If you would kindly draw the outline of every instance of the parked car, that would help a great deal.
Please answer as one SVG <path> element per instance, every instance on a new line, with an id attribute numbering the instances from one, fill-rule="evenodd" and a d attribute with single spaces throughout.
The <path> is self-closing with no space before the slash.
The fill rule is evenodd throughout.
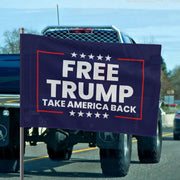
<path id="1" fill-rule="evenodd" d="M 177 111 L 179 112 L 175 115 L 174 122 L 174 127 L 173 132 L 174 136 L 174 140 L 180 140 L 180 111 Z"/>

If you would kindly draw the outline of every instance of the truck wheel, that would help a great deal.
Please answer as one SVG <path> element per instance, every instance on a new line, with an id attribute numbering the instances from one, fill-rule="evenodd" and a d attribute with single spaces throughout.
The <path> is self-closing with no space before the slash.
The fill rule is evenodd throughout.
<path id="1" fill-rule="evenodd" d="M 131 135 L 124 134 L 120 134 L 120 149 L 100 149 L 100 156 L 101 166 L 103 173 L 104 174 L 110 176 L 122 177 L 127 175 L 129 169 L 131 158 L 131 152 L 132 144 Z"/>
<path id="2" fill-rule="evenodd" d="M 161 118 L 158 122 L 157 131 L 157 135 L 155 136 L 148 136 L 146 137 L 140 136 L 136 139 L 138 139 L 138 153 L 139 159 L 141 163 L 158 163 L 160 161 L 162 145 L 162 127 Z"/>
<path id="3" fill-rule="evenodd" d="M 50 131 L 48 135 L 49 138 L 47 144 L 47 151 L 50 159 L 55 160 L 53 161 L 69 160 L 71 156 L 72 152 L 73 146 L 68 145 L 69 142 L 68 141 L 67 135 L 62 133 L 59 131 L 53 129 L 49 129 Z"/>
<path id="4" fill-rule="evenodd" d="M 72 149 L 74 148 L 70 147 L 63 150 L 60 150 L 56 151 L 49 147 L 47 147 L 48 154 L 50 159 L 55 161 L 68 160 L 70 159 L 72 154 Z"/>
<path id="5" fill-rule="evenodd" d="M 1 148 L 0 149 L 0 172 L 5 173 L 13 173 L 18 172 L 20 163 L 19 156 L 19 150 L 15 149 L 11 147 L 12 148 L 7 147 L 3 147 Z"/>

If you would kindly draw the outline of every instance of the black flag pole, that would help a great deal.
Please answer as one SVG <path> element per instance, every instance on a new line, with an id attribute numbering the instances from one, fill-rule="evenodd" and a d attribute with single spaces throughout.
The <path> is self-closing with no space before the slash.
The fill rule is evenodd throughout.
<path id="1" fill-rule="evenodd" d="M 24 127 L 20 127 L 20 180 L 24 180 Z M 24 34 L 24 28 L 20 28 L 20 34 Z M 21 111 L 21 108 L 20 109 Z"/>

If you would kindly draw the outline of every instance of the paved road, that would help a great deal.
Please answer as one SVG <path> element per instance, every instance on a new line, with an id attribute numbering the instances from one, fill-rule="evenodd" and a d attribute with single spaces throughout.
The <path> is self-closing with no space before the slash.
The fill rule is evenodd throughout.
<path id="1" fill-rule="evenodd" d="M 115 179 L 129 180 L 180 180 L 180 141 L 174 141 L 172 137 L 172 129 L 165 129 L 163 133 L 165 135 L 163 138 L 163 145 L 161 162 L 157 164 L 143 164 L 139 163 L 137 155 L 137 143 L 133 142 L 132 158 L 129 172 L 127 176 L 122 178 L 109 178 L 102 175 L 101 170 L 99 158 L 99 150 L 95 149 L 89 150 L 86 144 L 79 144 L 74 147 L 74 152 L 70 161 L 58 162 L 51 161 L 47 156 L 45 145 L 41 144 L 35 147 L 26 146 L 26 149 L 24 167 L 25 165 L 25 172 L 24 179 L 27 180 L 31 179 L 34 180 L 51 180 L 49 179 L 58 180 L 60 179 L 65 180 L 70 180 L 74 179 L 81 180 L 90 180 L 94 179 L 101 180 L 117 180 Z M 20 175 L 17 173 L 15 174 L 0 174 L 0 179 L 5 179 L 18 180 Z M 84 148 L 85 150 L 80 151 Z"/>

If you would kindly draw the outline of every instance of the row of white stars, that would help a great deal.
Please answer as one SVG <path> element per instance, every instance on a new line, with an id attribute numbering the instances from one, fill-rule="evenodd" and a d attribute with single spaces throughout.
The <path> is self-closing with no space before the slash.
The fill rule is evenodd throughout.
<path id="1" fill-rule="evenodd" d="M 89 111 L 86 113 L 85 113 L 81 111 L 77 112 L 74 111 L 72 110 L 68 113 L 70 113 L 70 116 L 75 116 L 76 113 L 78 114 L 78 117 L 84 117 L 85 116 L 91 118 L 89 117 L 93 117 L 91 116 L 94 114 Z M 107 115 L 106 111 L 104 114 L 100 114 L 98 112 L 94 113 L 95 117 L 96 118 L 100 118 L 101 115 L 102 115 L 104 119 L 107 119 L 109 115 L 108 113 Z"/>
<path id="2" fill-rule="evenodd" d="M 88 59 L 92 59 L 93 60 L 95 56 L 96 58 L 96 56 L 91 53 L 90 55 L 86 55 L 90 58 Z M 99 60 L 103 60 L 103 57 L 100 53 L 97 57 L 98 61 Z M 108 55 L 106 56 L 105 57 L 106 61 L 110 61 L 111 57 Z M 81 55 L 80 53 L 80 58 L 81 58 L 83 59 L 87 56 L 83 53 Z M 71 52 L 72 57 L 77 57 L 78 53 L 77 55 L 74 51 L 72 54 Z"/>

